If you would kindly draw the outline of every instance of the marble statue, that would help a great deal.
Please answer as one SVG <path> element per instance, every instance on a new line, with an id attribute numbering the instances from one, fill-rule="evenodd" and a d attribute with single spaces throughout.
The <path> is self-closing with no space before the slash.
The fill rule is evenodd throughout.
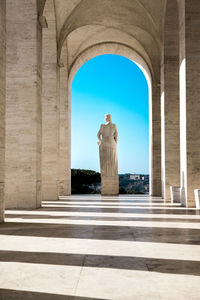
<path id="1" fill-rule="evenodd" d="M 118 168 L 117 145 L 118 139 L 118 135 L 117 126 L 112 123 L 112 118 L 110 114 L 105 114 L 105 124 L 101 124 L 100 128 L 97 135 L 98 139 L 99 151 L 100 162 L 101 176 L 101 191 L 102 195 L 115 195 L 119 193 L 119 185 Z"/>

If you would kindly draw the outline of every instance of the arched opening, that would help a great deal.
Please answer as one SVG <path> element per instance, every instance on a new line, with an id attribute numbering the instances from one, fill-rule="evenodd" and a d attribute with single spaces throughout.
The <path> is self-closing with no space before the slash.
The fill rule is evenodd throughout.
<path id="1" fill-rule="evenodd" d="M 95 192 L 100 191 L 100 183 L 95 186 L 91 184 L 90 190 L 87 185 L 83 188 L 81 184 L 73 184 L 74 174 L 78 182 L 77 173 L 74 169 L 82 169 L 100 171 L 99 164 L 99 153 L 96 141 L 96 137 L 100 124 L 103 123 L 104 114 L 109 111 L 113 117 L 113 122 L 117 124 L 119 134 L 118 153 L 120 181 L 120 193 L 144 193 L 149 191 L 148 186 L 148 180 L 149 168 L 148 163 L 149 159 L 149 138 L 148 136 L 149 128 L 148 93 L 148 87 L 146 79 L 142 71 L 135 63 L 124 57 L 117 55 L 112 55 L 108 54 L 95 57 L 84 64 L 77 72 L 74 78 L 72 86 L 72 148 L 72 193 Z M 87 171 L 82 171 L 79 176 L 88 175 Z M 95 181 L 99 177 L 94 177 Z"/>
<path id="2" fill-rule="evenodd" d="M 98 59 L 103 54 L 120 54 L 121 59 L 132 64 L 140 75 L 143 79 L 146 84 L 146 107 L 140 107 L 141 111 L 146 109 L 147 116 L 147 120 L 148 124 L 146 130 L 149 124 L 149 139 L 147 135 L 146 142 L 146 147 L 148 144 L 148 138 L 149 140 L 149 151 L 147 149 L 145 155 L 148 156 L 148 151 L 150 158 L 146 157 L 146 162 L 149 161 L 149 167 L 144 167 L 142 172 L 142 167 L 130 168 L 130 171 L 128 171 L 128 166 L 122 167 L 126 165 L 122 161 L 120 157 L 126 155 L 126 161 L 130 151 L 125 152 L 125 147 L 119 144 L 119 173 L 136 173 L 145 174 L 150 173 L 147 171 L 151 171 L 151 144 L 152 128 L 151 124 L 152 120 L 152 110 L 151 103 L 152 99 L 151 92 L 151 75 L 148 67 L 141 57 L 131 49 L 121 45 L 117 45 L 111 44 L 110 46 L 106 45 L 99 45 L 90 49 L 81 55 L 76 61 L 70 71 L 69 78 L 70 85 L 69 86 L 68 105 L 71 106 L 71 95 L 72 83 L 75 76 L 77 72 L 81 73 L 85 66 L 84 63 L 87 62 L 90 64 L 93 61 L 89 59 L 95 58 L 94 60 Z M 99 120 L 96 120 L 96 127 L 100 126 L 100 123 L 103 123 L 103 117 L 106 112 L 106 106 L 102 105 L 102 110 L 98 109 L 98 116 Z M 99 170 L 98 163 L 99 165 L 98 153 L 98 149 L 96 145 L 96 136 L 95 129 L 93 129 L 94 143 L 93 147 L 96 147 L 95 155 L 96 165 L 96 169 Z M 140 138 L 141 137 L 134 137 L 134 133 L 130 134 L 130 139 L 132 142 L 135 138 L 135 145 Z M 134 113 L 134 108 L 130 106 L 129 109 L 129 113 L 125 112 L 123 113 L 132 118 L 131 113 Z M 83 146 L 78 146 L 76 142 L 73 143 L 73 135 L 72 138 L 72 153 L 75 147 L 75 143 L 78 148 Z M 141 151 L 139 149 L 142 144 L 138 143 L 138 147 L 135 148 L 138 150 L 138 156 L 141 155 Z M 119 125 L 119 131 L 126 130 L 124 126 Z M 78 166 L 78 164 L 76 165 L 75 161 L 73 161 L 72 168 Z M 130 143 L 127 147 L 133 147 L 133 144 Z M 118 116 L 113 121 L 117 123 Z M 134 84 L 132 81 L 132 88 L 134 91 Z M 125 144 L 127 144 L 125 140 L 125 133 L 124 135 L 124 140 Z M 112 103 L 111 106 L 116 105 L 116 103 Z M 84 149 L 81 150 L 84 156 Z M 72 105 L 72 118 L 73 116 L 73 109 Z M 92 114 L 92 109 L 88 112 Z M 123 143 L 123 133 L 121 136 Z M 71 132 L 67 133 L 71 136 Z M 86 166 L 86 164 L 82 164 L 82 166 Z M 71 124 L 67 127 L 70 128 Z M 113 55 L 116 57 L 119 55 Z M 71 131 L 73 132 L 73 126 Z M 69 175 L 69 181 L 71 178 Z M 148 101 L 149 103 L 149 109 L 148 106 Z"/>

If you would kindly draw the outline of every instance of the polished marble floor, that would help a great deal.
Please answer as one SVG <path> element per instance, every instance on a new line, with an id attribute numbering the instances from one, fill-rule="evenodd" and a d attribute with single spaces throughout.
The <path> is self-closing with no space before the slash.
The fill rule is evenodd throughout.
<path id="1" fill-rule="evenodd" d="M 0 300 L 31 300 L 35 299 L 56 300 L 87 300 L 98 299 L 106 300 L 110 299 L 119 300 L 146 300 L 167 299 L 185 300 L 200 299 L 200 211 L 193 209 L 186 209 L 177 204 L 164 203 L 162 199 L 145 196 L 122 195 L 118 197 L 102 197 L 98 195 L 76 195 L 68 197 L 63 197 L 58 201 L 45 201 L 39 210 L 6 210 L 6 223 L 0 225 Z"/>

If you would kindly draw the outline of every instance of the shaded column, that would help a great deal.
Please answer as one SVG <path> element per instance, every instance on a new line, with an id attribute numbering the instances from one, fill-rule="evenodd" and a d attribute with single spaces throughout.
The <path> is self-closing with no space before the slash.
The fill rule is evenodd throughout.
<path id="1" fill-rule="evenodd" d="M 180 186 L 180 137 L 179 114 L 179 38 L 178 9 L 177 0 L 167 1 L 165 21 L 164 40 L 163 54 L 161 72 L 161 102 L 162 110 L 161 108 L 162 126 L 162 196 L 167 200 L 171 200 L 170 191 L 170 186 Z"/>
<path id="2" fill-rule="evenodd" d="M 6 74 L 5 75 L 6 65 L 6 0 L 1 0 L 0 3 L 0 222 L 4 222 L 4 208 L 5 204 L 4 199 L 4 194 L 5 174 L 5 100 L 6 82 L 5 78 Z"/>
<path id="3" fill-rule="evenodd" d="M 59 196 L 70 195 L 71 193 L 71 103 L 69 87 L 68 78 L 68 69 L 67 52 L 67 48 L 64 44 L 63 49 L 61 65 L 59 69 L 59 78 L 58 76 L 59 84 L 59 90 L 58 90 L 60 102 L 59 103 Z"/>
<path id="4" fill-rule="evenodd" d="M 181 156 L 181 181 L 182 195 L 181 200 L 183 204 L 189 207 L 195 207 L 194 189 L 200 189 L 200 107 L 200 40 L 200 0 L 179 0 L 179 16 L 180 20 L 179 24 L 180 44 L 180 134 Z"/>
<path id="5" fill-rule="evenodd" d="M 43 28 L 42 61 L 42 65 L 43 69 L 42 74 L 42 200 L 58 200 L 58 136 L 59 100 L 57 96 L 57 54 L 56 31 L 55 16 L 53 0 L 47 0 L 43 14 L 46 18 L 48 24 L 48 28 Z"/>
<path id="6" fill-rule="evenodd" d="M 6 206 L 9 208 L 35 208 L 41 206 L 41 89 L 42 45 L 42 34 L 41 27 L 38 21 L 38 13 L 37 0 L 22 0 L 18 1 L 14 0 L 6 0 L 7 10 L 7 15 L 6 20 L 7 24 L 7 67 L 6 78 L 7 82 L 6 101 L 6 183 L 5 187 L 6 199 Z"/>
<path id="7" fill-rule="evenodd" d="M 161 196 L 161 121 L 160 100 L 160 85 L 153 81 L 152 86 L 152 104 L 151 101 L 149 106 L 150 112 L 150 117 L 149 121 L 150 127 L 150 135 L 149 139 L 150 143 L 150 195 L 153 196 Z M 151 95 L 150 98 L 151 100 Z"/>

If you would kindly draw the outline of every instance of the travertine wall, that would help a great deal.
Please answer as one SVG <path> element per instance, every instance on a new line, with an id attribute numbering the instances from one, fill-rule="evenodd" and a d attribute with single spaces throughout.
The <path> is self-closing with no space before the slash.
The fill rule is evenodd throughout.
<path id="1" fill-rule="evenodd" d="M 54 8 L 53 0 L 47 0 L 45 8 L 43 13 L 46 18 L 48 24 L 48 28 L 43 28 L 42 59 L 42 65 L 43 69 L 42 76 L 42 200 L 58 200 L 58 142 L 59 131 L 58 127 L 59 115 L 59 100 L 57 96 L 57 86 L 58 82 L 57 77 L 58 70 L 57 69 L 57 55 L 56 32 L 56 28 Z"/>
<path id="2" fill-rule="evenodd" d="M 14 0 L 7 0 L 7 15 L 6 19 L 7 29 L 7 49 L 6 102 L 6 183 L 5 187 L 6 199 L 6 207 L 11 208 L 32 208 L 39 207 L 41 202 L 41 78 L 42 56 L 42 32 L 38 21 L 37 0 L 22 0 L 18 1 Z"/>
<path id="3" fill-rule="evenodd" d="M 168 1 L 167 3 L 166 12 L 164 34 L 163 59 L 161 68 L 162 72 L 161 85 L 161 100 L 162 110 L 161 114 L 162 118 L 162 195 L 166 200 L 170 200 L 170 186 L 180 186 L 180 137 L 179 114 L 179 34 L 178 11 L 177 1 Z"/>
<path id="4" fill-rule="evenodd" d="M 200 0 L 179 0 L 180 26 L 180 126 L 181 160 L 181 176 L 182 198 L 182 202 L 186 204 L 189 207 L 195 207 L 194 193 L 194 189 L 200 189 L 200 183 L 199 177 L 200 173 L 200 62 L 200 30 L 199 32 L 200 24 Z"/>
<path id="5" fill-rule="evenodd" d="M 5 75 L 6 65 L 6 0 L 1 0 L 0 3 L 0 222 L 4 222 L 4 193 L 5 173 L 5 94 L 6 86 Z"/>

